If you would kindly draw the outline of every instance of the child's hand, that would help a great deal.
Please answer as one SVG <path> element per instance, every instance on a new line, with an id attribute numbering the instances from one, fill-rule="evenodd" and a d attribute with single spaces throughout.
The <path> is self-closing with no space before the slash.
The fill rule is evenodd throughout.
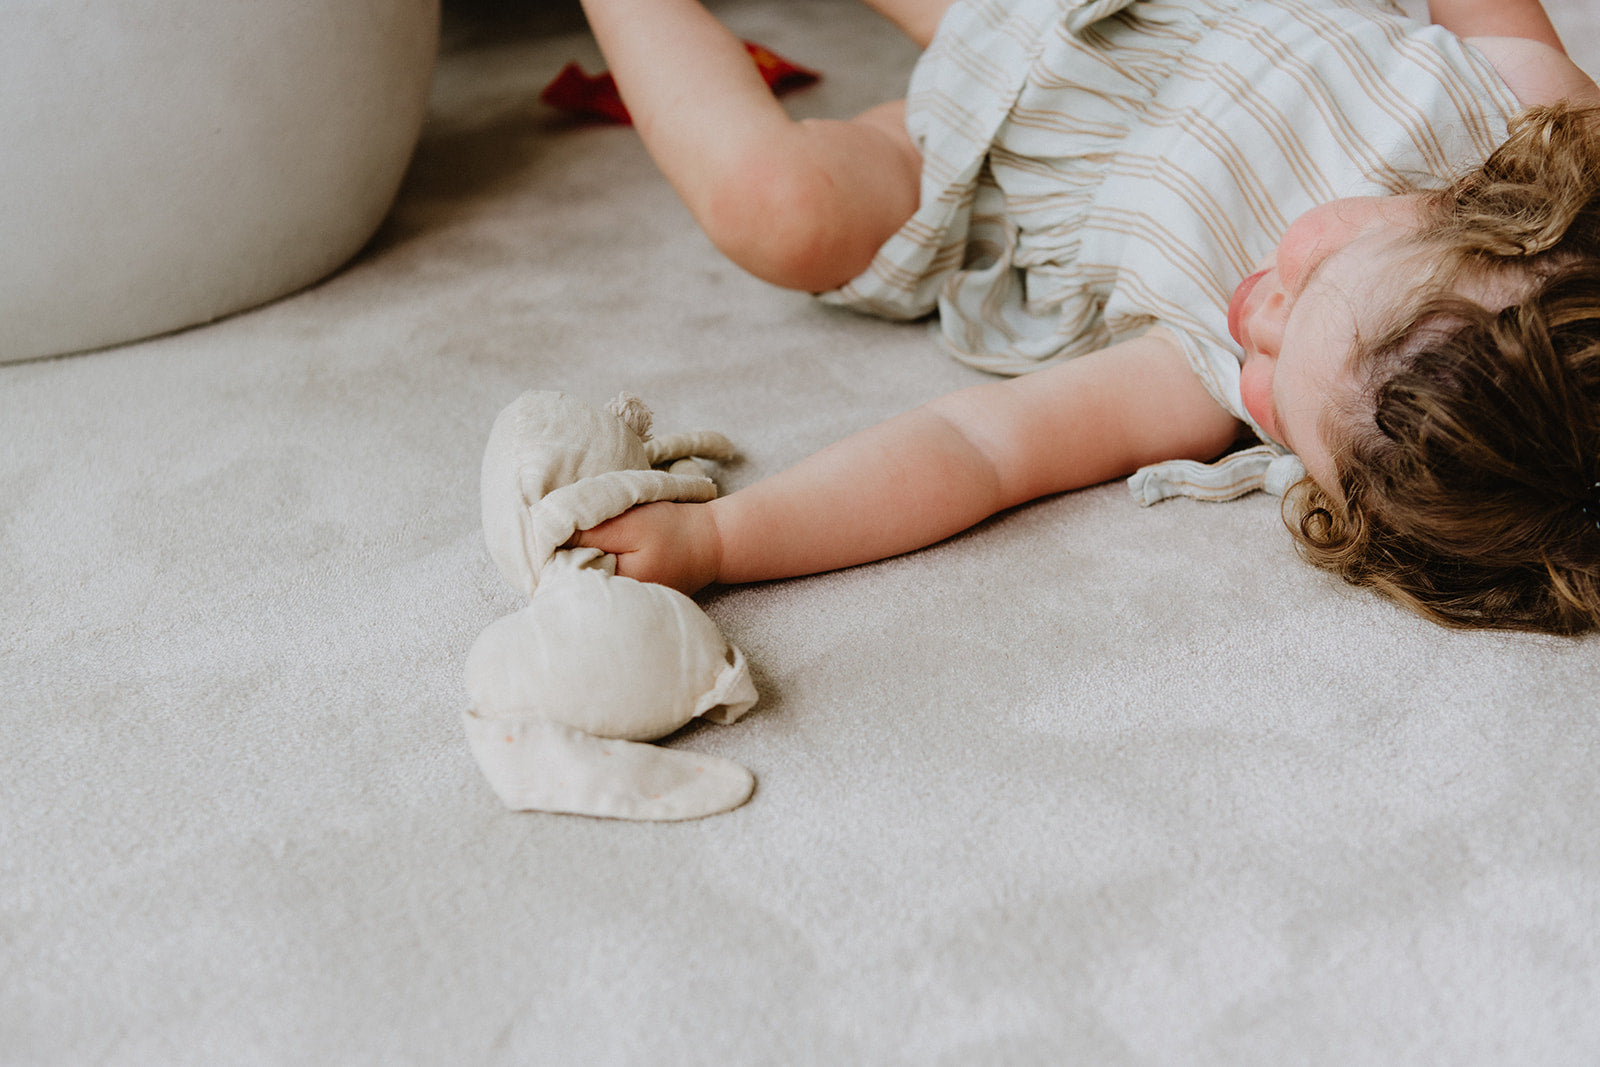
<path id="1" fill-rule="evenodd" d="M 702 504 L 660 502 L 638 506 L 590 530 L 580 532 L 569 545 L 596 548 L 616 556 L 616 574 L 636 580 L 664 584 L 689 595 L 716 580 L 720 563 L 720 539 L 709 508 Z"/>

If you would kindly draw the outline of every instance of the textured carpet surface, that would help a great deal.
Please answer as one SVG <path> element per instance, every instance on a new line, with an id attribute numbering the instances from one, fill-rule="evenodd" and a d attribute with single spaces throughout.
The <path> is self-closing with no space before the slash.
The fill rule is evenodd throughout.
<path id="1" fill-rule="evenodd" d="M 454 12 L 423 143 L 390 222 L 355 264 L 307 292 L 201 329 L 100 353 L 0 368 L 0 1061 L 7 1064 L 614 1063 L 1574 1064 L 1600 1059 L 1600 642 L 1445 632 L 1299 563 L 1270 498 L 1138 508 L 1120 484 L 1038 502 L 921 553 L 840 574 L 716 592 L 703 603 L 753 663 L 763 701 L 737 726 L 692 728 L 670 743 L 735 758 L 760 781 L 748 806 L 702 822 L 655 825 L 504 812 L 472 765 L 460 728 L 462 660 L 476 633 L 517 604 L 484 553 L 477 511 L 477 467 L 492 416 L 524 388 L 563 389 L 597 404 L 626 388 L 653 403 L 661 430 L 718 428 L 743 450 L 721 481 L 739 487 L 877 419 L 982 377 L 941 355 L 923 325 L 885 325 L 746 279 L 703 241 L 627 129 L 574 126 L 536 104 L 537 91 L 567 59 L 599 62 L 575 12 L 482 4 Z M 796 114 L 845 115 L 898 94 L 915 53 L 878 19 L 844 0 L 736 0 L 719 8 L 736 29 L 826 74 L 792 103 Z M 1571 48 L 1591 70 L 1600 62 L 1600 17 L 1584 0 L 1555 0 Z"/>

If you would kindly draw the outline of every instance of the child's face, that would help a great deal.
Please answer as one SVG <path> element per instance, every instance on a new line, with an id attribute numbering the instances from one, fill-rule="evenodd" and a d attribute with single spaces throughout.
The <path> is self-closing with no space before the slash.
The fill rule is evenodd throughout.
<path id="1" fill-rule="evenodd" d="M 1420 224 L 1419 198 L 1406 196 L 1339 200 L 1314 208 L 1291 224 L 1275 251 L 1237 289 L 1229 309 L 1229 330 L 1245 350 L 1240 389 L 1246 409 L 1268 435 L 1293 450 L 1325 491 L 1336 492 L 1333 463 L 1319 424 L 1332 399 L 1357 388 L 1350 365 L 1359 340 L 1383 333 L 1401 299 L 1430 278 L 1425 254 L 1411 240 Z"/>

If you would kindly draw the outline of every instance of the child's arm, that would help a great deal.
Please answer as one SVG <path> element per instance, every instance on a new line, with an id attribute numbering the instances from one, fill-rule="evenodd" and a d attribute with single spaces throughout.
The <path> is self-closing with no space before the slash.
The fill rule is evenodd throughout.
<path id="1" fill-rule="evenodd" d="M 1462 38 L 1487 37 L 1507 37 L 1534 40 L 1565 52 L 1559 37 L 1540 0 L 1429 0 L 1428 7 L 1430 20 Z"/>
<path id="2" fill-rule="evenodd" d="M 1463 38 L 1485 56 L 1524 106 L 1548 105 L 1566 101 L 1583 104 L 1600 104 L 1600 91 L 1593 80 L 1567 56 L 1558 35 L 1539 0 L 1430 0 L 1429 10 L 1432 21 Z"/>
<path id="3" fill-rule="evenodd" d="M 697 0 L 584 0 L 584 9 L 626 105 L 650 155 L 711 241 L 741 268 L 776 285 L 809 291 L 830 290 L 860 273 L 919 205 L 921 158 L 905 128 L 903 101 L 880 106 L 849 120 L 792 120 L 773 96 L 742 43 Z"/>
<path id="4" fill-rule="evenodd" d="M 1031 499 L 1124 476 L 1148 463 L 1175 458 L 1211 459 L 1236 439 L 1241 425 L 1209 396 L 1175 345 L 1157 332 L 1059 366 L 962 390 L 846 439 L 777 475 L 710 504 L 654 504 L 635 509 L 575 539 L 618 556 L 618 573 L 691 592 L 714 581 L 736 583 L 815 573 L 892 556 L 937 542 L 1007 508 Z"/>

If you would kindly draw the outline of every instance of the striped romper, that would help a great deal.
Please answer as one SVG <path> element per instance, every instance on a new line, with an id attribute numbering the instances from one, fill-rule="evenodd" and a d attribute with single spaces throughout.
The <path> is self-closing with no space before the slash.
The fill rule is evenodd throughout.
<path id="1" fill-rule="evenodd" d="M 937 311 L 941 337 L 958 358 L 985 370 L 1014 375 L 1105 347 L 1159 325 L 1171 331 L 1212 396 L 1262 437 L 1238 395 L 1242 351 L 1227 332 L 1226 309 L 1234 289 L 1301 213 L 1328 200 L 1438 186 L 1497 147 L 1519 104 L 1487 60 L 1446 30 L 1418 23 L 1384 0 L 956 0 L 911 76 L 906 123 L 924 158 L 919 208 L 861 275 L 821 299 L 880 316 L 910 320 Z M 1220 498 L 1293 480 L 1299 465 L 1269 442 L 1224 471 L 1206 473 L 1191 463 L 1135 478 L 1135 493 L 1148 503 L 1177 491 Z"/>

